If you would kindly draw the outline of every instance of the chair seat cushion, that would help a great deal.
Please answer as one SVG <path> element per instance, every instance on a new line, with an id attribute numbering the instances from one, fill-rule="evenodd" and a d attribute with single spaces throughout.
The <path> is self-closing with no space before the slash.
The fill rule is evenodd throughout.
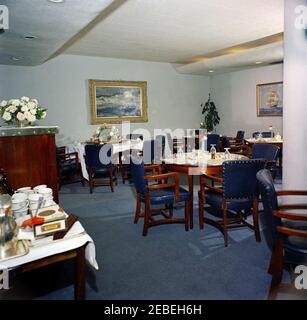
<path id="1" fill-rule="evenodd" d="M 109 166 L 100 166 L 102 167 L 92 168 L 93 174 L 93 178 L 99 179 L 100 178 L 105 178 L 109 176 L 109 172 L 110 172 Z M 116 166 L 114 165 L 112 165 L 112 167 L 113 173 L 116 169 Z"/>
<path id="2" fill-rule="evenodd" d="M 74 163 L 65 163 L 65 164 L 62 168 L 62 172 L 65 173 L 67 173 L 72 172 L 76 170 L 76 164 Z"/>
<path id="3" fill-rule="evenodd" d="M 227 202 L 227 208 L 230 210 L 241 210 L 253 208 L 252 207 L 253 204 L 251 199 L 245 198 L 247 199 L 228 199 Z M 222 209 L 222 205 L 223 199 L 222 194 L 217 193 L 213 191 L 208 190 L 206 193 L 205 203 L 215 207 L 218 209 Z"/>
<path id="4" fill-rule="evenodd" d="M 175 188 L 173 187 L 167 187 L 169 188 L 157 189 L 153 189 L 149 191 L 150 193 L 150 203 L 154 205 L 172 203 L 176 202 L 175 201 Z M 179 188 L 179 192 L 180 198 L 179 202 L 185 201 L 189 200 L 190 195 L 188 191 L 183 188 Z M 141 194 L 140 197 L 141 197 L 141 201 L 145 201 L 145 196 Z"/>

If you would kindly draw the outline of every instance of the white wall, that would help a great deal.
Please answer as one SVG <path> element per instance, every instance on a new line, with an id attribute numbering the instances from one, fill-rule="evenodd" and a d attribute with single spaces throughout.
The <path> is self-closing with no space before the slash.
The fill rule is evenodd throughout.
<path id="1" fill-rule="evenodd" d="M 295 22 L 305 22 L 300 18 L 301 14 L 296 13 L 295 8 L 299 6 L 307 6 L 307 0 L 285 0 L 285 41 L 284 45 L 285 51 L 284 63 L 285 67 L 284 72 L 284 133 L 283 156 L 283 188 L 293 190 L 307 190 L 307 142 L 306 138 L 307 134 L 307 93 L 306 89 L 307 75 L 307 62 L 306 58 L 307 44 L 306 30 L 297 28 Z M 296 199 L 295 203 L 306 203 L 306 197 L 300 199 Z"/>
<path id="2" fill-rule="evenodd" d="M 282 133 L 282 117 L 257 117 L 256 102 L 256 84 L 275 82 L 283 80 L 283 67 L 280 63 L 279 65 L 270 66 L 251 69 L 218 75 L 211 77 L 211 88 L 212 96 L 217 107 L 221 118 L 220 124 L 216 131 L 219 133 L 234 136 L 239 129 L 245 130 L 245 137 L 250 136 L 252 132 L 259 131 L 267 131 L 269 125 L 273 125 L 275 133 Z"/>
<path id="3" fill-rule="evenodd" d="M 178 74 L 170 64 L 106 58 L 86 57 L 70 55 L 62 55 L 40 66 L 32 67 L 0 66 L 0 84 L 2 88 L 0 92 L 0 99 L 9 99 L 13 97 L 20 97 L 24 95 L 37 98 L 41 104 L 48 108 L 47 119 L 39 122 L 43 125 L 60 125 L 59 143 L 66 143 L 71 141 L 88 139 L 98 127 L 90 124 L 90 112 L 88 88 L 88 79 L 148 81 L 148 104 L 149 122 L 133 124 L 132 128 L 144 127 L 152 131 L 156 128 L 197 128 L 201 120 L 201 111 L 200 104 L 207 98 L 210 88 L 210 78 L 203 76 L 192 76 Z"/>

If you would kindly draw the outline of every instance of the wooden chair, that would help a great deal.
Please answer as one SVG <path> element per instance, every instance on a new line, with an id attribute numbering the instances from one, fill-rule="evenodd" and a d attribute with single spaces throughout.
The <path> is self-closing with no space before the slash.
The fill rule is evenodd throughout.
<path id="1" fill-rule="evenodd" d="M 104 186 L 109 185 L 113 193 L 114 191 L 114 184 L 117 184 L 117 165 L 112 164 L 112 157 L 113 153 L 112 152 L 113 148 L 112 144 L 102 145 L 89 144 L 85 146 L 85 158 L 87 169 L 89 176 L 89 181 L 90 193 L 93 193 L 94 187 L 99 186 Z M 102 159 L 100 154 L 101 148 L 105 148 L 106 152 L 104 159 Z"/>
<path id="2" fill-rule="evenodd" d="M 199 221 L 200 229 L 204 229 L 204 222 L 217 227 L 223 234 L 225 247 L 228 247 L 228 228 L 235 228 L 250 227 L 255 233 L 256 241 L 261 241 L 260 236 L 258 218 L 258 196 L 256 190 L 257 184 L 256 173 L 264 167 L 264 160 L 242 160 L 238 161 L 225 161 L 222 168 L 223 178 L 213 175 L 203 174 L 200 178 L 199 205 Z M 222 220 L 215 220 L 204 217 L 204 204 L 208 204 L 218 210 L 218 213 L 222 213 Z M 253 218 L 253 226 L 246 221 L 246 215 L 252 210 Z M 214 186 L 210 183 L 207 183 L 207 179 L 211 182 L 220 183 L 220 187 Z M 229 211 L 231 211 L 233 218 L 229 218 Z"/>
<path id="3" fill-rule="evenodd" d="M 169 173 L 161 174 L 162 167 L 159 165 L 144 166 L 144 164 L 141 160 L 131 157 L 131 171 L 137 195 L 136 196 L 136 209 L 134 223 L 138 222 L 139 218 L 144 217 L 143 236 L 146 236 L 150 227 L 167 223 L 184 223 L 186 232 L 189 230 L 189 219 L 190 209 L 189 200 L 190 196 L 188 191 L 180 187 L 179 186 L 179 173 Z M 173 204 L 177 202 L 184 202 L 185 206 L 184 217 L 173 218 Z M 146 171 L 152 171 L 156 173 L 152 175 L 145 175 Z M 164 217 L 157 220 L 153 218 L 158 215 L 162 215 Z M 153 209 L 152 206 L 163 206 L 159 209 Z M 174 182 L 167 182 L 171 178 Z M 144 206 L 144 210 L 142 213 L 142 203 Z M 149 182 L 153 182 L 155 184 L 149 184 Z"/>
<path id="4" fill-rule="evenodd" d="M 257 173 L 258 183 L 265 214 L 264 217 L 268 228 L 265 229 L 267 242 L 272 251 L 270 263 L 268 272 L 272 275 L 271 285 L 268 295 L 268 299 L 276 299 L 279 290 L 285 289 L 287 290 L 295 287 L 288 284 L 281 284 L 283 268 L 286 264 L 291 265 L 307 265 L 307 214 L 288 212 L 284 210 L 303 209 L 307 209 L 307 203 L 278 205 L 278 197 L 291 196 L 307 196 L 307 190 L 284 190 L 276 192 L 272 176 L 269 170 L 265 169 Z"/>
<path id="5" fill-rule="evenodd" d="M 3 193 L 11 195 L 15 194 L 13 189 L 10 185 L 7 179 L 5 172 L 3 168 L 0 168 L 0 193 Z"/>
<path id="6" fill-rule="evenodd" d="M 77 183 L 81 182 L 84 187 L 84 179 L 82 173 L 81 166 L 79 160 L 78 154 L 79 153 L 75 152 L 66 153 L 66 148 L 64 147 L 57 147 L 57 151 L 56 153 L 57 159 L 57 163 L 58 179 L 59 189 L 60 189 L 62 185 L 68 184 Z"/>
<path id="7" fill-rule="evenodd" d="M 266 161 L 265 166 L 265 168 L 269 170 L 272 174 L 273 178 L 275 178 L 277 171 L 277 162 L 280 152 L 280 148 L 277 146 L 273 144 L 268 144 L 262 143 L 260 144 L 254 144 L 252 148 L 252 152 L 251 157 L 253 159 L 263 159 Z"/>

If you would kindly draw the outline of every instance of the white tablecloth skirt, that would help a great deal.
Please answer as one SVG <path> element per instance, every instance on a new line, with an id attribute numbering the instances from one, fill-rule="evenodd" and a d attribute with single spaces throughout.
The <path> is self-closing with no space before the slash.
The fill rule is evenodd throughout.
<path id="1" fill-rule="evenodd" d="M 63 239 L 53 241 L 53 237 L 52 236 L 33 241 L 28 254 L 16 258 L 10 259 L 0 263 L 0 270 L 5 268 L 9 269 L 17 267 L 21 265 L 54 255 L 72 250 L 79 248 L 88 243 L 85 254 L 86 256 L 86 260 L 98 271 L 98 265 L 96 259 L 96 252 L 94 243 L 90 236 L 87 234 L 79 221 L 77 221 L 68 232 Z M 32 232 L 22 233 L 19 234 L 19 238 L 34 239 Z"/>

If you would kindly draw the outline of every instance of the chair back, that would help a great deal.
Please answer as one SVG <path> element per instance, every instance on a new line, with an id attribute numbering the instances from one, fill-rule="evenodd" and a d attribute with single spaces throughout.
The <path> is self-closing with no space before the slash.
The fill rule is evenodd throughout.
<path id="1" fill-rule="evenodd" d="M 228 137 L 227 136 L 224 136 L 220 137 L 220 138 L 222 150 L 220 151 L 224 151 L 224 148 L 230 148 L 230 141 Z"/>
<path id="2" fill-rule="evenodd" d="M 85 145 L 85 157 L 87 165 L 92 168 L 97 168 L 103 166 L 109 165 L 110 164 L 112 160 L 111 159 L 113 152 L 113 148 L 112 144 L 99 145 L 97 144 L 88 144 L 90 145 Z"/>
<path id="3" fill-rule="evenodd" d="M 162 153 L 163 158 L 164 157 L 165 151 L 166 140 L 166 136 L 162 135 L 158 135 L 157 137 L 156 135 L 156 140 L 158 145 L 160 145 Z"/>
<path id="4" fill-rule="evenodd" d="M 145 173 L 144 162 L 141 160 L 133 156 L 130 156 L 130 169 L 134 185 L 137 193 L 144 194 L 147 190 L 145 187 L 148 185 L 147 180 L 144 179 Z"/>
<path id="5" fill-rule="evenodd" d="M 245 131 L 239 130 L 241 131 L 237 131 L 236 138 L 236 139 L 240 139 L 240 140 L 244 139 Z"/>
<path id="6" fill-rule="evenodd" d="M 277 237 L 283 236 L 277 232 L 276 228 L 281 225 L 282 222 L 280 218 L 274 216 L 273 213 L 274 210 L 279 210 L 277 196 L 272 176 L 269 170 L 263 169 L 258 172 L 256 176 L 258 183 L 258 187 L 261 197 L 263 205 L 264 211 L 264 222 L 267 227 L 265 236 L 270 247 L 272 247 L 274 242 Z"/>
<path id="7" fill-rule="evenodd" d="M 143 140 L 144 138 L 142 134 L 129 134 L 125 137 L 130 140 L 136 140 L 138 139 Z"/>
<path id="8" fill-rule="evenodd" d="M 0 168 L 0 193 L 3 193 L 1 192 L 11 195 L 15 194 L 13 189 L 9 183 L 6 176 L 5 172 L 3 168 Z"/>
<path id="9" fill-rule="evenodd" d="M 270 132 L 262 132 L 261 134 L 263 138 L 270 138 L 275 136 L 275 133 L 273 132 L 268 131 Z"/>
<path id="10" fill-rule="evenodd" d="M 258 130 L 257 132 L 253 132 L 252 136 L 253 138 L 257 138 L 257 137 L 260 133 Z"/>
<path id="11" fill-rule="evenodd" d="M 223 184 L 223 196 L 227 199 L 238 199 L 247 198 L 252 199 L 256 193 L 257 189 L 257 181 L 256 176 L 257 172 L 264 168 L 264 160 L 257 159 L 255 160 L 245 160 L 225 161 L 222 166 L 223 176 L 224 181 Z"/>
<path id="12" fill-rule="evenodd" d="M 207 151 L 210 151 L 211 145 L 212 144 L 214 144 L 217 149 L 219 144 L 220 138 L 221 137 L 217 134 L 208 134 L 207 137 Z"/>
<path id="13" fill-rule="evenodd" d="M 162 141 L 157 139 L 151 139 L 153 140 L 148 140 L 144 141 L 143 146 L 143 160 L 144 164 L 156 164 L 161 163 L 162 151 Z"/>
<path id="14" fill-rule="evenodd" d="M 270 161 L 276 161 L 278 157 L 279 153 L 279 147 L 273 144 L 264 144 L 260 143 L 262 144 L 254 144 L 252 148 L 252 159 L 264 159 Z"/>

